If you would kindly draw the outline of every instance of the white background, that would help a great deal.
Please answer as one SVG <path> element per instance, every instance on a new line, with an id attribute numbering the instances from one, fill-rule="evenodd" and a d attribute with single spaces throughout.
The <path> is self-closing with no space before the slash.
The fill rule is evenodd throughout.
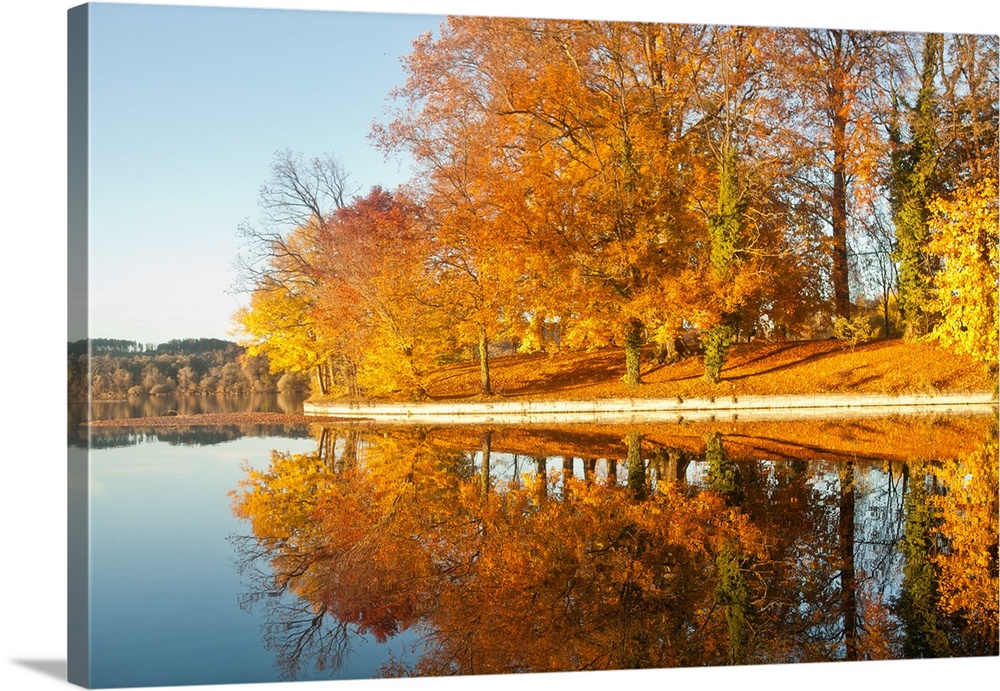
<path id="1" fill-rule="evenodd" d="M 66 647 L 65 413 L 66 269 L 65 111 L 66 10 L 77 3 L 48 0 L 6 0 L 0 20 L 0 90 L 0 203 L 0 272 L 3 300 L 0 364 L 1 426 L 19 439 L 1 450 L 0 509 L 0 573 L 3 579 L 0 591 L 0 689 L 56 689 L 64 686 Z M 298 0 L 241 3 L 222 0 L 210 3 L 171 3 L 287 8 L 492 14 L 891 29 L 998 33 L 998 11 L 991 0 L 954 0 L 934 3 L 849 0 L 823 3 L 719 0 L 685 3 L 683 7 L 629 0 L 599 3 L 590 0 L 420 1 L 412 5 L 384 0 L 361 2 Z M 775 667 L 540 675 L 434 680 L 400 680 L 253 685 L 253 689 L 329 688 L 350 689 L 502 689 L 514 684 L 523 689 L 635 687 L 640 688 L 789 688 L 803 686 L 813 689 L 933 688 L 986 683 L 990 689 L 1000 675 L 1000 658 L 935 662 L 837 663 Z M 223 684 L 221 690 L 248 688 Z"/>

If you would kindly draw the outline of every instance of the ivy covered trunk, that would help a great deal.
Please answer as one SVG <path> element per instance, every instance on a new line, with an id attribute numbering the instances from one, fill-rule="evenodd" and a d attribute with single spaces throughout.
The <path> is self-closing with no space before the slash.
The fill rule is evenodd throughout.
<path id="1" fill-rule="evenodd" d="M 640 373 L 642 338 L 643 323 L 636 319 L 626 322 L 624 329 L 624 339 L 626 366 L 625 383 L 629 386 L 638 386 L 642 384 Z"/>
<path id="2" fill-rule="evenodd" d="M 939 126 L 936 110 L 935 80 L 937 76 L 937 56 L 941 48 L 942 35 L 929 33 L 924 40 L 923 62 L 920 91 L 910 116 L 909 126 L 912 133 L 912 141 L 904 145 L 901 139 L 899 123 L 895 123 L 891 134 L 895 150 L 893 156 L 892 199 L 897 242 L 894 257 L 898 264 L 898 302 L 906 338 L 914 338 L 926 334 L 930 329 L 928 308 L 932 293 L 931 287 L 934 270 L 927 252 L 931 236 L 928 207 L 937 190 L 936 170 L 940 156 L 940 149 L 936 134 Z"/>
<path id="3" fill-rule="evenodd" d="M 705 375 L 706 380 L 714 384 L 721 380 L 721 373 L 733 336 L 733 329 L 729 324 L 723 323 L 711 328 L 703 338 Z"/>
<path id="4" fill-rule="evenodd" d="M 717 202 L 717 212 L 710 217 L 708 223 L 711 239 L 710 261 L 713 275 L 725 285 L 728 293 L 740 259 L 741 239 L 745 201 L 742 196 L 737 169 L 736 149 L 728 146 L 722 158 L 720 169 L 720 184 Z M 721 323 L 711 328 L 703 337 L 705 377 L 710 383 L 718 383 L 734 334 L 733 323 L 737 321 L 738 313 L 730 311 L 721 313 Z"/>

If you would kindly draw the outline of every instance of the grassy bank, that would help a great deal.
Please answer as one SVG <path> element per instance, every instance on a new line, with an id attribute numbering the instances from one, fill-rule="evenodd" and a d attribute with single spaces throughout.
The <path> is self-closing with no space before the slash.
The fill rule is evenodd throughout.
<path id="1" fill-rule="evenodd" d="M 981 364 L 968 357 L 955 354 L 932 343 L 910 342 L 896 339 L 851 346 L 835 340 L 782 343 L 758 343 L 734 345 L 722 374 L 722 381 L 715 385 L 704 382 L 702 360 L 696 356 L 670 365 L 657 365 L 646 355 L 642 372 L 643 385 L 636 388 L 628 387 L 620 380 L 624 372 L 624 355 L 621 349 L 612 348 L 586 353 L 571 353 L 516 355 L 494 358 L 490 365 L 495 399 L 569 399 L 707 397 L 723 395 L 762 395 L 840 393 L 923 393 L 993 391 L 997 383 Z M 479 393 L 478 363 L 456 363 L 431 373 L 427 392 L 431 400 L 486 400 Z"/>

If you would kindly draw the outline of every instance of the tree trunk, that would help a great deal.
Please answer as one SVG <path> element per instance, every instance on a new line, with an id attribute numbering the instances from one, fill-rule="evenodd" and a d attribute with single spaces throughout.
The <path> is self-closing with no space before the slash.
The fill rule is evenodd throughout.
<path id="1" fill-rule="evenodd" d="M 834 31 L 833 36 L 835 45 L 833 55 L 835 62 L 830 87 L 832 120 L 831 125 L 831 140 L 833 159 L 832 171 L 833 179 L 831 222 L 832 226 L 832 275 L 836 316 L 849 319 L 851 307 L 849 287 L 847 244 L 847 197 L 846 164 L 848 154 L 847 121 L 845 115 L 846 97 L 842 62 L 844 47 L 842 43 L 844 38 L 844 31 Z"/>
<path id="2" fill-rule="evenodd" d="M 320 364 L 315 367 L 317 384 L 318 384 L 321 396 L 325 396 L 328 392 L 324 374 L 324 364 Z"/>
<path id="3" fill-rule="evenodd" d="M 640 370 L 642 335 L 643 323 L 637 319 L 632 319 L 624 324 L 624 336 L 626 367 L 625 382 L 627 386 L 634 387 L 642 384 Z"/>
<path id="4" fill-rule="evenodd" d="M 480 373 L 481 393 L 485 395 L 492 395 L 489 366 L 489 357 L 488 350 L 489 342 L 485 330 L 481 330 L 478 347 L 480 366 Z"/>
<path id="5" fill-rule="evenodd" d="M 883 332 L 883 339 L 886 340 L 890 339 L 891 330 L 889 308 L 890 308 L 889 301 L 889 297 L 888 293 L 884 293 L 882 302 L 884 323 Z"/>

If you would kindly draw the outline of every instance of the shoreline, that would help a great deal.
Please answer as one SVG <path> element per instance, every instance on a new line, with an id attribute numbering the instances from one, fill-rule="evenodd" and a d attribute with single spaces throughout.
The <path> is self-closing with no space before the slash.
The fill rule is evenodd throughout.
<path id="1" fill-rule="evenodd" d="M 732 419 L 749 420 L 839 418 L 881 416 L 895 414 L 996 414 L 998 410 L 997 395 L 993 392 L 930 394 L 830 394 L 729 396 L 713 398 L 563 400 L 534 400 L 434 403 L 367 403 L 305 402 L 303 411 L 306 418 L 332 417 L 355 420 L 362 419 L 393 424 L 412 424 L 432 422 L 451 424 L 518 423 L 605 423 Z"/>

